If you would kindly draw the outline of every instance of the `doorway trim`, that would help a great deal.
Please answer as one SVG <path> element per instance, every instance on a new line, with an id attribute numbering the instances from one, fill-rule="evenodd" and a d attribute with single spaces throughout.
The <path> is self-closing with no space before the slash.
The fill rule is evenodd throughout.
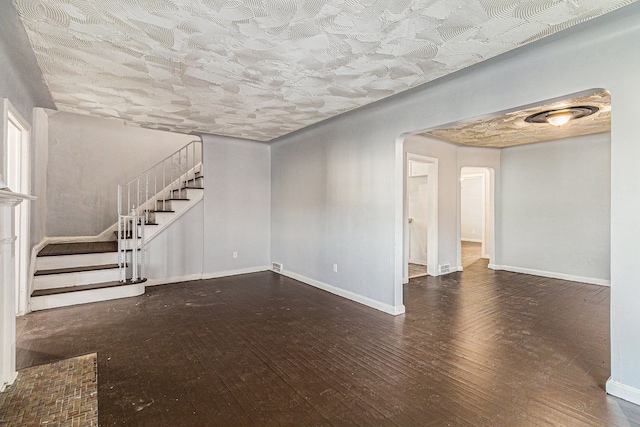
<path id="1" fill-rule="evenodd" d="M 458 175 L 458 179 L 462 178 L 462 170 L 466 168 L 479 169 L 484 169 L 486 172 L 486 176 L 483 172 L 483 213 L 482 246 L 482 252 L 481 257 L 489 260 L 488 268 L 494 269 L 496 241 L 495 220 L 495 171 L 493 167 L 483 166 L 466 165 L 459 168 Z M 458 261 L 460 271 L 462 271 L 462 249 L 461 245 L 462 225 L 462 205 L 461 186 L 458 186 L 458 222 L 457 226 L 458 230 Z M 489 251 L 485 250 L 488 245 Z"/>
<path id="2" fill-rule="evenodd" d="M 403 283 L 408 283 L 409 243 L 408 210 L 407 186 L 408 180 L 411 175 L 410 166 L 410 162 L 417 162 L 427 164 L 427 174 L 428 178 L 427 183 L 427 275 L 434 276 L 438 276 L 438 164 L 438 158 L 407 152 L 404 161 L 403 175 L 404 179 L 403 206 L 403 245 L 404 249 L 403 266 Z"/>
<path id="3" fill-rule="evenodd" d="M 2 121 L 1 126 L 2 138 L 3 168 L 4 178 L 7 182 L 10 165 L 9 150 L 9 123 L 16 127 L 20 133 L 19 172 L 20 188 L 11 188 L 12 191 L 25 194 L 31 194 L 31 126 L 11 103 L 8 99 L 4 98 L 2 104 Z M 16 217 L 15 224 L 19 228 L 16 233 L 15 250 L 16 261 L 14 272 L 17 284 L 16 293 L 18 310 L 15 315 L 21 315 L 28 312 L 29 296 L 29 272 L 30 250 L 30 204 L 26 203 L 18 206 L 15 210 Z"/>

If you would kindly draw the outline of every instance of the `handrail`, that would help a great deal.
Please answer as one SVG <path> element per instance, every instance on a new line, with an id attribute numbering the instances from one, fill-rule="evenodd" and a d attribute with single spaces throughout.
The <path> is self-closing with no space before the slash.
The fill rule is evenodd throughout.
<path id="1" fill-rule="evenodd" d="M 118 215 L 127 215 L 134 209 L 139 215 L 142 207 L 148 207 L 148 202 L 153 201 L 153 208 L 145 210 L 145 221 L 149 222 L 149 210 L 158 210 L 158 201 L 162 200 L 163 204 L 169 199 L 176 198 L 173 193 L 177 193 L 177 198 L 182 198 L 185 189 L 189 181 L 195 181 L 202 172 L 202 141 L 195 140 L 166 157 L 126 184 L 118 186 Z"/>
<path id="2" fill-rule="evenodd" d="M 158 165 L 164 162 L 180 152 L 181 151 L 192 144 L 197 144 L 202 142 L 199 140 L 193 140 L 183 147 L 177 150 L 166 157 L 157 163 L 153 166 L 143 172 L 124 185 L 128 185 L 132 183 L 137 179 L 141 177 L 147 173 L 148 172 L 152 170 Z"/>

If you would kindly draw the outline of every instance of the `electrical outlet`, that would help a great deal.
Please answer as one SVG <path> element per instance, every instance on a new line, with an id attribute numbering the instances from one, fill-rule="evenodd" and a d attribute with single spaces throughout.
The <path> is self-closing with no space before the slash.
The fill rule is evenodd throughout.
<path id="1" fill-rule="evenodd" d="M 233 257 L 234 259 L 238 258 L 238 252 L 233 251 L 235 252 L 233 252 Z"/>
<path id="2" fill-rule="evenodd" d="M 334 263 L 333 266 L 333 270 L 336 274 L 338 271 L 338 265 Z"/>

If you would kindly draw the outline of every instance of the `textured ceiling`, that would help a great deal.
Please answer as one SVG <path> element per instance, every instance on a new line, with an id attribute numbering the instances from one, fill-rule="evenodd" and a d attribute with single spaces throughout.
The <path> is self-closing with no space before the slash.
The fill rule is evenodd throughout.
<path id="1" fill-rule="evenodd" d="M 470 145 L 488 147 L 506 147 L 536 142 L 546 141 L 610 131 L 610 118 L 611 112 L 609 92 L 603 91 L 592 94 L 513 112 L 493 117 L 459 124 L 423 133 L 459 143 Z M 574 120 L 560 127 L 556 127 L 546 123 L 531 123 L 525 122 L 525 117 L 548 110 L 564 109 L 573 106 L 591 106 L 598 107 L 599 111 L 589 116 Z"/>
<path id="2" fill-rule="evenodd" d="M 57 108 L 64 111 L 119 118 L 145 127 L 183 132 L 197 131 L 266 141 L 355 108 L 414 87 L 630 3 L 634 0 L 279 0 L 14 0 Z"/>

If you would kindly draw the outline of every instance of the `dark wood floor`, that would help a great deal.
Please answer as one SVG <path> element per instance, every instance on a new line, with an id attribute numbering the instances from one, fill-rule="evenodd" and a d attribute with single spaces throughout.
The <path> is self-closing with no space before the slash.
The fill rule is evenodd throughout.
<path id="1" fill-rule="evenodd" d="M 113 252 L 117 252 L 118 248 L 117 241 L 108 241 L 104 242 L 82 242 L 70 243 L 50 244 L 44 247 L 38 254 L 38 256 L 76 255 L 77 254 Z"/>
<path id="2" fill-rule="evenodd" d="M 140 297 L 33 313 L 18 319 L 18 364 L 23 367 L 90 352 L 98 352 L 99 416 L 101 426 L 334 425 L 532 426 L 545 425 L 627 426 L 640 424 L 640 408 L 605 394 L 604 385 L 609 373 L 609 288 L 486 269 L 485 260 L 475 260 L 466 265 L 463 273 L 412 280 L 405 288 L 406 315 L 393 317 L 270 272 L 155 287 Z"/>

